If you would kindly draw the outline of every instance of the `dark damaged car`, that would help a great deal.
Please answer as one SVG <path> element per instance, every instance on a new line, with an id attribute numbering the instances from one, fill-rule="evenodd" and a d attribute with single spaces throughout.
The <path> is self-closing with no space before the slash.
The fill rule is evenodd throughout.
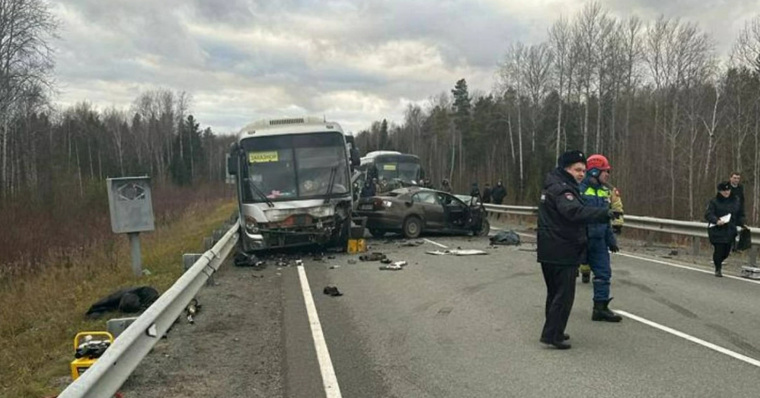
<path id="1" fill-rule="evenodd" d="M 355 212 L 360 216 L 367 218 L 367 228 L 374 237 L 382 237 L 388 232 L 396 232 L 401 233 L 407 238 L 415 238 L 426 232 L 434 232 L 481 236 L 487 236 L 490 229 L 486 211 L 482 204 L 474 198 L 466 202 L 449 193 L 417 187 L 408 187 L 394 190 L 379 196 L 360 198 Z"/>

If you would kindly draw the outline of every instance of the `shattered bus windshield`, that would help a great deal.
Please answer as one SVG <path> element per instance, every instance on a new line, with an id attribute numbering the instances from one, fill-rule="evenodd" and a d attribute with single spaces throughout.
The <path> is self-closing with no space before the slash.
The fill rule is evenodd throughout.
<path id="1" fill-rule="evenodd" d="M 255 184 L 244 191 L 243 202 L 266 202 L 264 198 L 256 194 L 257 190 L 262 192 L 270 201 L 302 199 L 323 198 L 330 192 L 330 196 L 340 196 L 348 193 L 348 173 L 345 143 L 342 134 L 333 132 L 292 135 L 253 137 L 245 139 L 241 143 L 246 153 L 247 166 L 242 173 L 248 184 Z"/>

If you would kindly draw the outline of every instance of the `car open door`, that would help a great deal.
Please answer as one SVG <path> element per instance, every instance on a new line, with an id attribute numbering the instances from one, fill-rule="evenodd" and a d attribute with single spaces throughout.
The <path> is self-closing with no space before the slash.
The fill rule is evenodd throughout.
<path id="1" fill-rule="evenodd" d="M 467 218 L 469 215 L 469 206 L 454 196 L 446 193 L 438 193 L 439 200 L 442 204 L 444 215 L 444 219 L 445 228 L 450 229 L 464 229 L 467 225 Z"/>
<path id="2" fill-rule="evenodd" d="M 437 230 L 446 228 L 444 213 L 443 208 L 436 193 L 431 191 L 421 191 L 416 193 L 412 197 L 413 205 L 421 208 L 425 219 L 425 230 Z"/>

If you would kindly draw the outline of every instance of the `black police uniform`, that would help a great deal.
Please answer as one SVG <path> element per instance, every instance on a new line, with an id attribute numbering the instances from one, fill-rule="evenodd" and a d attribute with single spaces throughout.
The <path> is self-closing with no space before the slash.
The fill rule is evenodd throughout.
<path id="1" fill-rule="evenodd" d="M 610 221 L 609 209 L 585 206 L 581 198 L 577 182 L 564 168 L 558 167 L 546 176 L 539 206 L 537 242 L 537 261 L 541 263 L 543 274 L 547 288 L 547 296 L 545 310 L 546 320 L 541 337 L 541 341 L 562 348 L 570 348 L 562 343 L 564 332 L 573 304 L 575 292 L 575 279 L 578 265 L 585 262 L 587 241 L 586 224 Z"/>

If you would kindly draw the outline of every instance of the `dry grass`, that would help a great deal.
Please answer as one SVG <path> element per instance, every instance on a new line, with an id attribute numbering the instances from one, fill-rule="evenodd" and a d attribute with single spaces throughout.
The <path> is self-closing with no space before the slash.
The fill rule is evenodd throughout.
<path id="1" fill-rule="evenodd" d="M 156 231 L 140 234 L 143 256 L 143 268 L 150 271 L 151 275 L 137 279 L 132 274 L 127 236 L 115 236 L 111 239 L 104 238 L 88 246 L 71 251 L 63 261 L 57 256 L 57 263 L 45 264 L 44 271 L 22 275 L 0 284 L 0 348 L 0 397 L 38 397 L 58 394 L 68 382 L 69 364 L 73 357 L 72 339 L 77 332 L 87 330 L 105 330 L 106 318 L 95 321 L 84 319 L 84 313 L 94 301 L 121 287 L 144 285 L 150 285 L 162 292 L 172 285 L 182 271 L 182 253 L 202 251 L 202 239 L 224 223 L 236 207 L 230 200 L 210 200 L 188 208 L 172 222 L 157 226 Z"/>

